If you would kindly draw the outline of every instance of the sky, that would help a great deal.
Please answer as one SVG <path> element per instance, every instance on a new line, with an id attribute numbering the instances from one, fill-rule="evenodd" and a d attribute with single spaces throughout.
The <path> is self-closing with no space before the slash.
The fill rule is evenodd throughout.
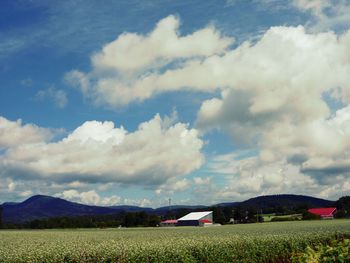
<path id="1" fill-rule="evenodd" d="M 11 201 L 18 202 L 36 194 L 50 195 L 81 203 L 106 206 L 115 205 L 166 206 L 170 197 L 173 204 L 210 204 L 239 201 L 260 195 L 279 194 L 301 194 L 334 200 L 350 193 L 350 15 L 350 0 L 194 0 L 186 1 L 152 0 L 148 1 L 134 0 L 105 1 L 91 0 L 50 1 L 38 0 L 2 0 L 0 4 L 0 202 Z"/>

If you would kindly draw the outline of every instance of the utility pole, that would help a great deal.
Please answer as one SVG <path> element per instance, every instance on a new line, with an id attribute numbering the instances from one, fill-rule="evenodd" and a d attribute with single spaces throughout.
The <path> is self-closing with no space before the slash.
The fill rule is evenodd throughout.
<path id="1" fill-rule="evenodd" d="M 169 219 L 173 219 L 171 212 L 171 198 L 169 198 L 168 201 L 168 215 Z"/>

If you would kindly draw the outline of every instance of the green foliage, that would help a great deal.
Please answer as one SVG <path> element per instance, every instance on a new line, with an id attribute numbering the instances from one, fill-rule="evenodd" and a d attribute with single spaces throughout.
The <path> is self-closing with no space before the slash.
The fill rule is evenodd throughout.
<path id="1" fill-rule="evenodd" d="M 350 217 L 350 196 L 342 196 L 338 201 L 337 200 L 335 204 L 337 208 L 337 212 L 335 216 L 335 217 L 340 218 Z"/>
<path id="2" fill-rule="evenodd" d="M 0 229 L 1 229 L 3 225 L 2 222 L 2 215 L 3 209 L 1 205 L 0 206 Z"/>
<path id="3" fill-rule="evenodd" d="M 320 220 L 321 218 L 321 216 L 319 215 L 313 214 L 306 211 L 305 211 L 302 216 L 302 220 Z"/>
<path id="4" fill-rule="evenodd" d="M 292 262 L 301 263 L 317 262 L 322 263 L 326 263 L 337 262 L 341 263 L 350 262 L 350 239 L 345 239 L 343 240 L 333 240 L 328 244 L 322 244 L 318 245 L 314 248 L 308 246 L 304 253 L 298 253 L 292 257 Z"/>
<path id="5" fill-rule="evenodd" d="M 10 229 L 15 228 L 24 229 L 28 228 L 33 229 L 42 229 L 65 228 L 100 228 L 117 227 L 121 225 L 128 227 L 138 227 L 136 226 L 148 227 L 148 226 L 152 227 L 156 226 L 160 224 L 160 217 L 156 215 L 150 214 L 145 213 L 147 212 L 129 212 L 125 213 L 106 215 L 94 215 L 75 217 L 59 217 L 39 220 L 39 219 L 34 220 L 21 224 L 13 225 L 15 224 L 5 224 L 4 228 Z"/>
<path id="6" fill-rule="evenodd" d="M 289 216 L 285 216 L 281 217 L 274 217 L 269 221 L 273 222 L 277 222 L 288 221 L 292 221 L 299 220 L 295 217 Z"/>
<path id="7" fill-rule="evenodd" d="M 123 263 L 132 262 L 216 262 L 288 262 L 291 256 L 304 251 L 308 246 L 312 248 L 321 243 L 328 244 L 332 239 L 350 237 L 350 225 L 348 220 L 321 220 L 319 221 L 303 221 L 237 225 L 230 225 L 218 227 L 194 227 L 152 228 L 94 229 L 58 230 L 4 230 L 0 231 L 0 262 L 4 263 L 39 262 L 45 263 L 62 262 L 117 262 Z"/>

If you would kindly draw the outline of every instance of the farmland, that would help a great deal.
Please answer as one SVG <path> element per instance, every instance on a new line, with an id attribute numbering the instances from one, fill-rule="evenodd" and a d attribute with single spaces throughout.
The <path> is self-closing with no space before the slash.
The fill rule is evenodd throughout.
<path id="1" fill-rule="evenodd" d="M 286 222 L 289 218 L 290 221 L 297 220 L 301 220 L 302 216 L 302 214 L 300 214 L 284 215 L 278 216 L 274 213 L 270 214 L 264 214 L 262 215 L 264 223 L 265 222 L 269 222 L 274 219 L 282 219 L 281 222 L 284 218 Z"/>
<path id="2" fill-rule="evenodd" d="M 160 228 L 149 228 L 76 230 L 6 230 L 0 231 L 0 262 L 255 262 L 280 261 L 289 259 L 293 253 L 304 250 L 309 245 L 314 245 L 328 242 L 336 237 L 350 237 L 350 220 L 331 220 L 329 221 L 311 221 L 283 222 L 225 226 L 205 228 L 195 227 Z"/>

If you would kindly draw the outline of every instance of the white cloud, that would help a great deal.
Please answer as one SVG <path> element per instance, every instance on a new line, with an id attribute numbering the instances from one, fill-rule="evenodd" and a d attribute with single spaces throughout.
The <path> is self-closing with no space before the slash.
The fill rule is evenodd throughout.
<path id="1" fill-rule="evenodd" d="M 324 196 L 328 193 L 332 182 L 326 177 L 333 178 L 338 190 L 349 175 L 349 138 L 350 68 L 350 30 L 339 36 L 333 32 L 307 33 L 304 27 L 272 27 L 255 43 L 246 42 L 235 48 L 230 48 L 231 40 L 222 36 L 211 26 L 187 36 L 180 36 L 177 32 L 179 19 L 171 16 L 161 21 L 152 32 L 145 36 L 128 33 L 123 34 L 92 57 L 92 71 L 87 73 L 73 71 L 66 75 L 67 80 L 78 86 L 84 94 L 98 104 L 116 107 L 150 98 L 160 93 L 182 90 L 213 92 L 220 91 L 220 96 L 204 101 L 198 113 L 197 124 L 201 130 L 206 131 L 215 128 L 229 133 L 236 143 L 248 145 L 255 148 L 259 156 L 238 161 L 232 156 L 224 156 L 234 162 L 217 168 L 232 179 L 232 185 L 220 196 L 238 196 L 284 191 L 315 194 L 321 189 Z M 199 167 L 203 160 L 200 151 L 203 142 L 198 138 L 197 132 L 183 124 L 165 125 L 159 116 L 142 124 L 136 132 L 129 133 L 122 128 L 116 128 L 110 123 L 89 122 L 83 125 L 62 141 L 38 146 L 27 145 L 12 149 L 6 153 L 6 158 L 17 165 L 31 168 L 35 173 L 69 177 L 70 173 L 77 174 L 83 180 L 105 180 L 129 183 L 140 181 L 161 186 L 168 180 L 185 189 L 188 182 L 180 177 Z M 318 19 L 324 19 L 324 12 L 342 12 L 348 9 L 344 1 L 339 1 L 336 9 L 320 1 L 296 1 L 299 8 L 313 12 Z M 329 106 L 326 96 L 344 106 L 337 112 Z M 212 40 L 202 48 L 194 48 L 203 37 Z M 167 47 L 168 39 L 174 39 L 180 49 Z M 31 161 L 33 150 L 37 156 L 45 155 L 38 161 Z M 141 55 L 146 50 L 153 50 L 139 60 L 131 59 Z M 182 139 L 182 135 L 188 139 L 181 147 L 175 147 Z M 159 191 L 174 190 L 157 187 Z M 126 43 L 130 43 L 130 50 L 126 50 Z M 80 165 L 83 160 L 88 160 L 84 166 Z M 165 43 L 160 43 L 159 33 Z M 119 62 L 131 58 L 124 64 Z M 190 41 L 184 46 L 183 40 Z M 25 157 L 23 152 L 31 153 Z"/>
<path id="2" fill-rule="evenodd" d="M 123 106 L 135 101 L 142 101 L 166 90 L 177 90 L 179 85 L 186 84 L 187 79 L 176 79 L 171 76 L 164 78 L 156 74 L 165 70 L 169 67 L 182 67 L 190 64 L 193 59 L 197 61 L 213 55 L 223 54 L 233 42 L 233 39 L 222 36 L 213 26 L 208 26 L 202 29 L 196 31 L 191 34 L 183 36 L 179 34 L 178 29 L 180 22 L 177 17 L 171 15 L 159 21 L 154 30 L 145 36 L 140 35 L 133 33 L 126 33 L 122 34 L 114 41 L 105 45 L 101 51 L 93 55 L 91 59 L 93 68 L 91 72 L 85 74 L 76 70 L 69 72 L 66 76 L 66 80 L 73 85 L 79 87 L 85 96 L 86 96 L 96 103 L 102 105 L 106 104 L 113 107 Z M 204 76 L 190 76 L 195 78 Z"/>
<path id="3" fill-rule="evenodd" d="M 77 190 L 71 189 L 70 190 L 66 190 L 64 191 L 60 194 L 56 194 L 57 197 L 60 197 L 66 200 L 69 200 L 75 202 L 91 205 L 108 206 L 119 205 L 121 202 L 121 197 L 114 195 L 107 197 L 102 197 L 94 190 L 92 190 L 84 192 L 78 192 Z"/>
<path id="4" fill-rule="evenodd" d="M 34 143 L 30 141 L 9 147 L 1 156 L 0 163 L 2 170 L 0 174 L 3 178 L 9 177 L 27 179 L 42 179 L 60 182 L 115 182 L 141 185 L 158 186 L 170 179 L 181 177 L 200 167 L 204 160 L 201 151 L 203 143 L 198 136 L 198 132 L 194 129 L 189 129 L 187 124 L 179 123 L 171 124 L 168 120 L 164 123 L 158 114 L 150 121 L 141 123 L 136 131 L 128 132 L 122 127 L 116 128 L 112 122 L 100 122 L 94 121 L 86 122 L 60 141 L 48 143 L 44 141 L 38 141 Z M 19 124 L 15 127 L 20 130 L 24 128 Z"/>
<path id="5" fill-rule="evenodd" d="M 78 142 L 82 145 L 88 142 L 89 140 L 96 141 L 103 143 L 109 142 L 112 145 L 117 145 L 121 143 L 125 138 L 127 132 L 122 126 L 119 128 L 115 128 L 113 122 L 107 121 L 103 122 L 93 121 L 88 121 L 83 124 L 74 130 L 68 137 L 63 140 L 68 143 Z"/>
<path id="6" fill-rule="evenodd" d="M 218 170 L 241 167 L 239 171 L 226 171 L 227 174 L 235 174 L 233 182 L 235 186 L 233 190 L 238 196 L 242 194 L 239 189 L 250 195 L 261 193 L 271 193 L 270 186 L 277 191 L 286 192 L 319 194 L 319 188 L 325 193 L 334 184 L 341 184 L 350 174 L 349 134 L 350 116 L 349 111 L 350 64 L 348 59 L 350 32 L 340 36 L 331 33 L 307 34 L 302 27 L 293 28 L 275 27 L 266 32 L 262 39 L 254 45 L 244 44 L 225 56 L 231 58 L 224 68 L 228 68 L 231 73 L 225 78 L 227 88 L 222 91 L 221 97 L 204 101 L 198 113 L 197 126 L 204 130 L 218 128 L 230 134 L 236 143 L 245 143 L 257 150 L 260 155 L 253 160 L 245 159 L 236 162 L 240 165 L 226 165 Z M 324 96 L 330 96 L 332 100 L 344 105 L 336 111 L 329 106 Z M 285 167 L 294 172 L 281 181 Z M 298 180 L 305 183 L 298 188 L 292 180 Z"/>
<path id="7" fill-rule="evenodd" d="M 318 196 L 325 198 L 336 199 L 343 195 L 349 194 L 349 186 L 347 182 L 350 175 L 350 154 L 348 150 L 350 146 L 350 107 L 348 106 L 335 112 L 332 116 L 322 119 L 317 119 L 305 122 L 294 122 L 289 119 L 285 119 L 281 121 L 274 120 L 269 127 L 260 126 L 261 137 L 258 142 L 259 156 L 248 157 L 241 159 L 239 153 L 235 153 L 217 156 L 208 163 L 209 172 L 222 176 L 228 181 L 227 186 L 221 191 L 217 191 L 218 199 L 225 200 L 242 200 L 249 197 L 264 194 L 294 193 Z"/>
<path id="8" fill-rule="evenodd" d="M 132 205 L 143 207 L 148 207 L 152 205 L 152 201 L 145 198 L 141 199 L 137 199 L 123 198 L 116 195 L 112 195 L 104 197 L 102 196 L 94 190 L 80 192 L 71 188 L 70 190 L 66 190 L 61 193 L 55 194 L 56 197 L 59 197 L 70 201 L 89 205 L 106 206 L 130 205 Z"/>
<path id="9" fill-rule="evenodd" d="M 328 117 L 331 111 L 322 96 L 326 93 L 330 93 L 337 87 L 341 94 L 336 99 L 341 99 L 344 104 L 349 103 L 350 63 L 344 58 L 349 51 L 348 45 L 350 32 L 338 38 L 334 33 L 312 34 L 307 34 L 302 27 L 293 28 L 283 27 L 275 27 L 266 32 L 262 39 L 254 45 L 245 44 L 217 59 L 216 69 L 220 68 L 222 78 L 216 78 L 213 74 L 210 85 L 226 87 L 222 92 L 221 98 L 215 98 L 204 101 L 198 114 L 198 126 L 205 128 L 224 126 L 231 130 L 238 130 L 246 127 L 245 131 L 263 127 L 270 126 L 271 122 L 280 121 L 287 117 L 297 122 L 306 122 Z M 199 63 L 197 70 L 201 70 L 204 65 Z M 212 70 L 206 69 L 207 74 Z"/>
<path id="10" fill-rule="evenodd" d="M 8 185 L 8 190 L 9 192 L 13 192 L 14 191 L 16 187 L 16 183 L 12 181 L 10 181 L 10 183 Z"/>
<path id="11" fill-rule="evenodd" d="M 317 15 L 321 15 L 323 9 L 328 7 L 331 6 L 331 1 L 329 0 L 293 0 L 293 4 L 297 7 L 302 10 L 310 10 Z"/>
<path id="12" fill-rule="evenodd" d="M 180 36 L 178 31 L 180 22 L 177 17 L 171 15 L 159 21 L 153 31 L 146 36 L 139 35 L 135 33 L 126 33 L 122 34 L 114 41 L 105 45 L 101 51 L 92 56 L 92 61 L 93 65 L 96 70 L 106 70 L 129 71 L 138 70 L 152 66 L 155 63 L 178 58 L 188 58 L 198 56 L 208 56 L 214 54 L 222 53 L 228 46 L 232 40 L 228 38 L 222 38 L 218 32 L 212 27 L 207 27 L 185 36 Z"/>
<path id="13" fill-rule="evenodd" d="M 287 103 L 299 111 L 309 111 L 313 109 L 314 113 L 323 115 L 327 108 L 324 102 L 319 99 L 319 94 L 332 88 L 340 87 L 344 91 L 348 84 L 349 64 L 346 58 L 349 51 L 350 32 L 339 37 L 333 32 L 314 34 L 308 34 L 303 27 L 274 27 L 269 29 L 255 45 L 246 42 L 234 49 L 226 49 L 219 53 L 210 54 L 200 58 L 197 57 L 186 59 L 181 63 L 171 60 L 176 66 L 165 68 L 159 65 L 157 70 L 146 70 L 143 74 L 127 75 L 127 80 L 123 80 L 120 74 L 104 74 L 93 71 L 87 74 L 77 71 L 73 71 L 66 76 L 67 80 L 80 87 L 84 94 L 93 99 L 97 104 L 117 107 L 125 105 L 135 101 L 143 101 L 160 93 L 174 91 L 183 89 L 187 90 L 211 92 L 221 90 L 227 94 L 231 90 L 243 90 L 247 92 L 254 92 L 249 110 L 253 114 L 265 112 L 276 111 Z M 310 101 L 304 101 L 298 98 L 301 94 L 310 96 Z M 210 106 L 218 108 L 219 100 L 211 100 Z"/>
<path id="14" fill-rule="evenodd" d="M 190 187 L 190 183 L 188 179 L 184 178 L 179 180 L 180 179 L 174 178 L 176 179 L 168 180 L 167 183 L 162 185 L 155 190 L 155 192 L 157 195 L 164 194 L 172 195 L 175 193 L 182 192 L 189 189 Z"/>
<path id="15" fill-rule="evenodd" d="M 282 160 L 277 162 L 269 163 L 265 163 L 258 157 L 250 157 L 242 160 L 238 160 L 234 153 L 229 155 L 217 156 L 210 161 L 210 166 L 209 171 L 216 177 L 222 176 L 226 183 L 224 187 L 217 188 L 212 188 L 212 196 L 218 201 L 242 201 L 253 196 L 275 194 L 281 194 L 290 193 L 310 195 L 334 200 L 344 195 L 349 193 L 349 186 L 345 177 L 340 176 L 334 177 L 328 182 L 321 182 L 309 175 L 302 173 L 299 166 Z"/>
<path id="16" fill-rule="evenodd" d="M 68 101 L 67 95 L 65 91 L 60 89 L 56 89 L 52 87 L 49 88 L 45 90 L 40 90 L 36 95 L 37 98 L 41 100 L 45 100 L 46 98 L 52 100 L 57 107 L 59 108 L 63 108 L 67 105 Z"/>
<path id="17" fill-rule="evenodd" d="M 39 143 L 44 141 L 48 141 L 53 135 L 51 131 L 45 128 L 41 128 L 35 125 L 31 124 L 22 124 L 21 118 L 16 121 L 11 121 L 5 118 L 0 116 L 0 148 L 7 148 L 17 146 L 24 144 L 33 143 Z"/>
<path id="18" fill-rule="evenodd" d="M 204 185 L 210 185 L 212 181 L 212 177 L 194 177 L 193 180 L 195 185 L 203 186 Z"/>
<path id="19" fill-rule="evenodd" d="M 314 31 L 324 31 L 332 29 L 333 30 L 343 30 L 348 28 L 350 24 L 350 19 L 349 15 L 350 9 L 350 5 L 349 1 L 345 0 L 293 0 L 293 5 L 299 9 L 303 11 L 310 12 L 313 16 L 313 21 L 308 21 L 307 27 L 311 28 Z"/>
<path id="20" fill-rule="evenodd" d="M 28 190 L 24 191 L 18 194 L 23 198 L 27 198 L 31 196 L 32 194 L 33 196 L 33 192 L 31 190 Z"/>

